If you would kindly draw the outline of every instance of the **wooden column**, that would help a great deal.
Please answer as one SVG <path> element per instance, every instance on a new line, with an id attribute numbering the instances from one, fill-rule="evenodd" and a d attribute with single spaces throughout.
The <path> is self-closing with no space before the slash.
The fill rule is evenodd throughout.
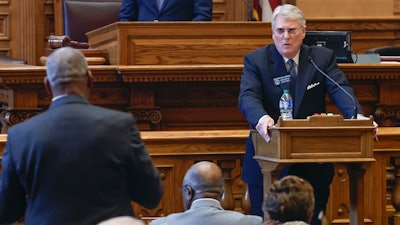
<path id="1" fill-rule="evenodd" d="M 219 160 L 217 163 L 218 165 L 221 169 L 223 174 L 224 180 L 224 193 L 222 197 L 222 201 L 221 203 L 224 209 L 229 210 L 234 210 L 235 206 L 234 204 L 234 200 L 232 190 L 232 171 L 235 167 L 236 162 L 234 161 L 236 160 Z"/>
<path id="2" fill-rule="evenodd" d="M 39 22 L 43 17 L 44 15 L 39 14 L 40 12 L 43 14 L 43 1 L 21 0 L 12 2 L 10 11 L 14 14 L 12 25 L 11 29 L 15 29 L 15 34 L 13 30 L 14 37 L 11 41 L 10 45 L 11 51 L 17 51 L 10 54 L 17 58 L 26 59 L 28 64 L 35 65 L 38 61 L 38 56 L 37 54 L 39 48 L 42 53 L 44 48 L 42 39 L 39 44 L 37 40 L 36 32 L 42 33 L 43 30 L 39 29 L 38 24 L 43 25 L 43 23 Z"/>

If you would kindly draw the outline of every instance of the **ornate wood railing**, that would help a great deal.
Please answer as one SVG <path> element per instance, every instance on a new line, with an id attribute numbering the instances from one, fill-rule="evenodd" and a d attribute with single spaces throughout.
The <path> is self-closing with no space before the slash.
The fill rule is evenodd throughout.
<path id="1" fill-rule="evenodd" d="M 115 66 L 90 66 L 94 76 L 94 87 L 91 92 L 90 101 L 94 104 L 123 111 L 131 112 L 137 118 L 140 130 L 178 130 L 245 129 L 249 126 L 237 108 L 237 101 L 242 65 L 238 64 L 223 64 L 221 65 L 167 65 Z M 398 126 L 400 122 L 400 72 L 400 64 L 341 64 L 340 67 L 346 74 L 366 115 L 374 115 L 375 119 L 382 126 Z M 28 66 L 18 67 L 0 66 L 0 77 L 1 81 L 0 92 L 2 130 L 4 134 L 9 127 L 47 109 L 51 98 L 45 91 L 42 80 L 45 75 L 45 67 L 39 66 Z M 328 104 L 328 111 L 338 113 L 335 106 Z"/>

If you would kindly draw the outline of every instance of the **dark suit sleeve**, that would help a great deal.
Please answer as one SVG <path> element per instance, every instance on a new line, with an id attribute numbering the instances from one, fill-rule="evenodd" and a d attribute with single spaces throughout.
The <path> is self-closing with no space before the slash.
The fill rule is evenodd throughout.
<path id="1" fill-rule="evenodd" d="M 147 208 L 152 209 L 156 207 L 159 203 L 161 199 L 163 191 L 162 184 L 160 178 L 159 173 L 152 160 L 146 148 L 144 143 L 141 138 L 135 122 L 132 117 L 130 134 L 131 138 L 131 148 L 133 153 L 132 170 L 128 173 L 130 174 L 128 184 L 129 182 L 129 189 L 131 193 L 132 200 Z"/>
<path id="2" fill-rule="evenodd" d="M 10 145 L 10 141 L 7 141 L 7 145 L 2 157 L 1 163 L 2 167 L 2 172 L 0 176 L 0 224 L 5 223 L 11 223 L 16 221 L 21 218 L 24 214 L 26 206 L 26 194 L 22 186 L 19 181 L 19 178 L 12 160 L 12 154 L 11 150 L 8 146 Z"/>
<path id="3" fill-rule="evenodd" d="M 262 116 L 268 114 L 264 108 L 263 103 L 263 86 L 261 78 L 261 74 L 256 64 L 255 54 L 247 54 L 244 58 L 244 66 L 243 73 L 241 77 L 240 89 L 238 103 L 239 109 L 246 118 L 252 128 L 254 128 Z"/>
<path id="4" fill-rule="evenodd" d="M 192 21 L 210 21 L 212 20 L 213 2 L 212 0 L 194 0 L 194 5 L 193 3 L 194 10 L 193 8 L 194 15 L 194 19 L 193 17 Z"/>
<path id="5" fill-rule="evenodd" d="M 138 17 L 138 12 L 137 1 L 135 0 L 122 0 L 121 6 L 119 14 L 118 21 L 124 22 L 127 21 L 137 21 Z"/>

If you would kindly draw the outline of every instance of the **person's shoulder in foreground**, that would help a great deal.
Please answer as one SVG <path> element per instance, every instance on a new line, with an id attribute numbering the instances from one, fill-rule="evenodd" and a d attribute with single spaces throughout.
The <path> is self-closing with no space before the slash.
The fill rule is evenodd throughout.
<path id="1" fill-rule="evenodd" d="M 219 167 L 214 163 L 206 161 L 201 161 L 191 166 L 184 176 L 181 193 L 183 198 L 183 204 L 185 212 L 171 214 L 171 215 L 152 221 L 150 225 L 182 225 L 186 224 L 197 225 L 203 224 L 214 225 L 230 224 L 231 225 L 260 225 L 262 222 L 262 218 L 258 216 L 247 215 L 231 210 L 224 210 L 220 202 L 224 189 L 224 181 L 222 173 Z"/>

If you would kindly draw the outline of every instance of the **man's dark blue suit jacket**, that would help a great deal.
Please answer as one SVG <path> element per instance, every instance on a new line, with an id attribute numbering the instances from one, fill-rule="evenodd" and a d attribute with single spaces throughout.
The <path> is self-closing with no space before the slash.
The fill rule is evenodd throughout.
<path id="1" fill-rule="evenodd" d="M 213 0 L 165 0 L 160 10 L 158 9 L 157 0 L 123 0 L 122 2 L 121 9 L 119 15 L 119 21 L 212 21 L 212 12 Z"/>
<path id="2" fill-rule="evenodd" d="M 120 112 L 91 105 L 85 98 L 78 95 L 68 95 L 53 102 L 48 110 L 24 122 L 15 125 L 9 129 L 7 142 L 2 161 L 2 176 L 0 180 L 0 224 L 16 221 L 20 216 L 25 216 L 24 225 L 70 224 L 79 225 L 96 224 L 104 220 L 118 216 L 133 216 L 131 200 L 149 208 L 157 207 L 162 195 L 162 187 L 158 172 L 141 138 L 132 114 Z"/>
<path id="3" fill-rule="evenodd" d="M 326 93 L 341 112 L 345 118 L 351 118 L 354 113 L 354 106 L 356 103 L 358 113 L 362 114 L 362 109 L 357 101 L 345 75 L 338 67 L 335 56 L 332 50 L 322 47 L 302 45 L 299 56 L 298 75 L 296 82 L 294 113 L 294 118 L 303 119 L 316 113 L 322 113 L 326 112 Z M 288 74 L 283 58 L 277 50 L 273 43 L 262 48 L 253 51 L 244 56 L 244 68 L 241 80 L 239 99 L 239 109 L 249 122 L 250 128 L 255 129 L 259 119 L 264 115 L 268 114 L 277 122 L 280 114 L 279 109 L 279 101 L 284 89 L 288 88 L 289 83 L 277 83 L 278 78 Z M 248 139 L 244 161 L 242 175 L 242 179 L 249 183 L 262 187 L 263 177 L 258 163 L 253 158 L 255 153 L 251 138 Z M 320 73 L 316 69 L 310 61 L 312 58 L 319 68 L 326 73 L 352 95 L 356 102 L 355 104 L 349 96 L 341 90 L 335 84 Z M 330 181 L 332 177 L 326 176 L 326 178 Z"/>

